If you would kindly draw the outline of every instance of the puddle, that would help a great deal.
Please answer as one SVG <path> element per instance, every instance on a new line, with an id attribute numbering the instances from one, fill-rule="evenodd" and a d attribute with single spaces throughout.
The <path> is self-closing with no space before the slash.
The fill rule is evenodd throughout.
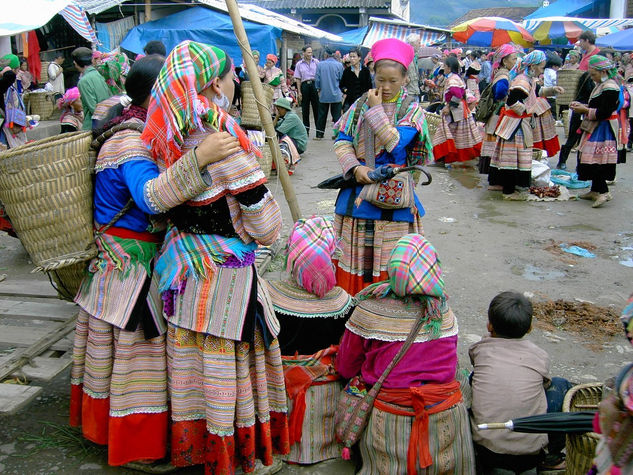
<path id="1" fill-rule="evenodd" d="M 448 172 L 449 176 L 460 184 L 464 187 L 468 189 L 481 188 L 480 179 L 481 181 L 480 175 L 477 170 L 463 170 L 449 169 Z"/>
<path id="2" fill-rule="evenodd" d="M 557 228 L 561 230 L 574 231 L 596 231 L 600 232 L 604 230 L 603 229 L 599 227 L 593 226 L 589 224 L 578 224 L 576 225 L 572 225 L 560 226 Z"/>
<path id="3" fill-rule="evenodd" d="M 472 215 L 476 218 L 490 218 L 500 216 L 503 214 L 500 210 L 498 210 L 496 205 L 488 202 L 481 202 L 479 205 L 480 211 Z"/>
<path id="4" fill-rule="evenodd" d="M 620 260 L 619 263 L 627 267 L 633 267 L 633 257 L 630 257 L 624 260 Z"/>
<path id="5" fill-rule="evenodd" d="M 519 275 L 528 280 L 534 281 L 553 280 L 564 277 L 565 273 L 561 271 L 555 270 L 547 270 L 531 265 L 519 266 L 521 265 L 516 265 L 511 268 L 511 272 L 515 275 Z"/>

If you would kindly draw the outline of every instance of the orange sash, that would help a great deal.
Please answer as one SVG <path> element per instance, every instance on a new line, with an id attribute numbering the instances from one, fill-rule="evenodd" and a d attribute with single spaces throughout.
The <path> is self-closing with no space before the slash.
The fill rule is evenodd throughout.
<path id="1" fill-rule="evenodd" d="M 428 429 L 429 415 L 442 412 L 463 401 L 458 381 L 454 381 L 450 383 L 442 384 L 435 383 L 404 389 L 381 389 L 374 403 L 375 408 L 397 415 L 414 416 L 409 443 L 407 457 L 407 471 L 409 475 L 417 474 L 416 462 L 419 457 L 419 468 L 429 467 L 433 462 L 429 449 L 428 441 L 429 435 Z"/>

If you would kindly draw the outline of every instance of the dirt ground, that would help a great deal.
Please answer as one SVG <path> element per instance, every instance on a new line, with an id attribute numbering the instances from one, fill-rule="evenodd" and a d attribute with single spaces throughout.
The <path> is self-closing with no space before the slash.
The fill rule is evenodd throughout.
<path id="1" fill-rule="evenodd" d="M 578 382 L 602 381 L 614 375 L 624 364 L 633 360 L 633 350 L 617 327 L 617 317 L 633 287 L 633 228 L 629 217 L 633 215 L 633 164 L 618 165 L 617 182 L 611 189 L 615 198 L 600 209 L 592 209 L 588 201 L 542 202 L 504 202 L 499 192 L 487 192 L 485 179 L 473 168 L 428 167 L 434 179 L 431 186 L 417 188 L 426 212 L 423 221 L 426 235 L 438 250 L 452 307 L 459 321 L 459 345 L 460 365 L 469 368 L 468 347 L 486 333 L 487 309 L 490 300 L 502 290 L 516 290 L 530 296 L 535 303 L 537 317 L 530 338 L 550 354 L 552 362 L 551 373 Z M 32 473 L 136 473 L 128 469 L 108 467 L 104 450 L 82 440 L 66 427 L 69 397 L 69 375 L 67 371 L 47 385 L 39 399 L 15 415 L 0 418 L 0 473 L 13 474 Z M 303 216 L 332 213 L 337 192 L 315 189 L 317 182 L 340 172 L 330 139 L 311 141 L 292 179 Z M 7 274 L 7 279 L 45 279 L 29 273 L 32 266 L 18 241 L 3 235 L 0 239 L 0 274 Z M 353 473 L 350 465 L 342 461 L 333 461 L 310 467 L 286 466 L 281 473 Z M 284 215 L 283 236 L 287 235 L 292 224 L 280 182 L 273 176 L 269 186 L 282 204 Z M 560 250 L 560 243 L 583 247 L 594 253 L 594 258 L 578 257 Z M 283 257 L 277 255 L 266 276 L 271 279 L 282 279 Z M 569 165 L 573 171 L 575 159 L 570 158 Z M 197 468 L 182 473 L 200 473 Z"/>

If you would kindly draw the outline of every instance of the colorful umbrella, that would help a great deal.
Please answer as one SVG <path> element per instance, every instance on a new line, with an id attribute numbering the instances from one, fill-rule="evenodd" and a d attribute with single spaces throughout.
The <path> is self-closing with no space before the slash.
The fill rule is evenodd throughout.
<path id="1" fill-rule="evenodd" d="M 518 24 L 508 19 L 497 17 L 479 17 L 460 24 L 452 28 L 452 35 L 455 40 L 472 45 L 490 47 L 497 47 L 503 44 L 512 42 L 520 45 L 524 47 L 530 46 L 534 39 L 530 33 Z"/>
<path id="2" fill-rule="evenodd" d="M 551 20 L 543 21 L 534 27 L 528 30 L 539 44 L 544 45 L 554 44 L 561 45 L 573 44 L 578 41 L 580 34 L 584 31 L 592 29 L 578 21 L 567 19 L 560 20 Z"/>

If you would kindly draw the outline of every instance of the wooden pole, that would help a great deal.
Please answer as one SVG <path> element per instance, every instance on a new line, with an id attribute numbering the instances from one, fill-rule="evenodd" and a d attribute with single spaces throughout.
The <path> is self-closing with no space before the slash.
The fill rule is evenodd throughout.
<path id="1" fill-rule="evenodd" d="M 151 21 L 151 11 L 152 13 L 151 4 L 151 0 L 145 0 L 145 17 L 144 21 L 147 22 Z"/>
<path id="2" fill-rule="evenodd" d="M 276 166 L 278 177 L 281 182 L 285 197 L 289 207 L 293 221 L 296 221 L 301 218 L 301 213 L 292 183 L 290 179 L 284 162 L 281 158 L 281 154 L 275 130 L 273 124 L 270 111 L 265 103 L 263 87 L 261 83 L 256 65 L 253 58 L 250 46 L 243 24 L 236 0 L 225 0 L 233 24 L 235 35 L 242 52 L 243 59 L 247 69 L 248 75 L 252 85 L 260 116 L 265 132 L 267 141 L 270 147 L 273 159 Z"/>

